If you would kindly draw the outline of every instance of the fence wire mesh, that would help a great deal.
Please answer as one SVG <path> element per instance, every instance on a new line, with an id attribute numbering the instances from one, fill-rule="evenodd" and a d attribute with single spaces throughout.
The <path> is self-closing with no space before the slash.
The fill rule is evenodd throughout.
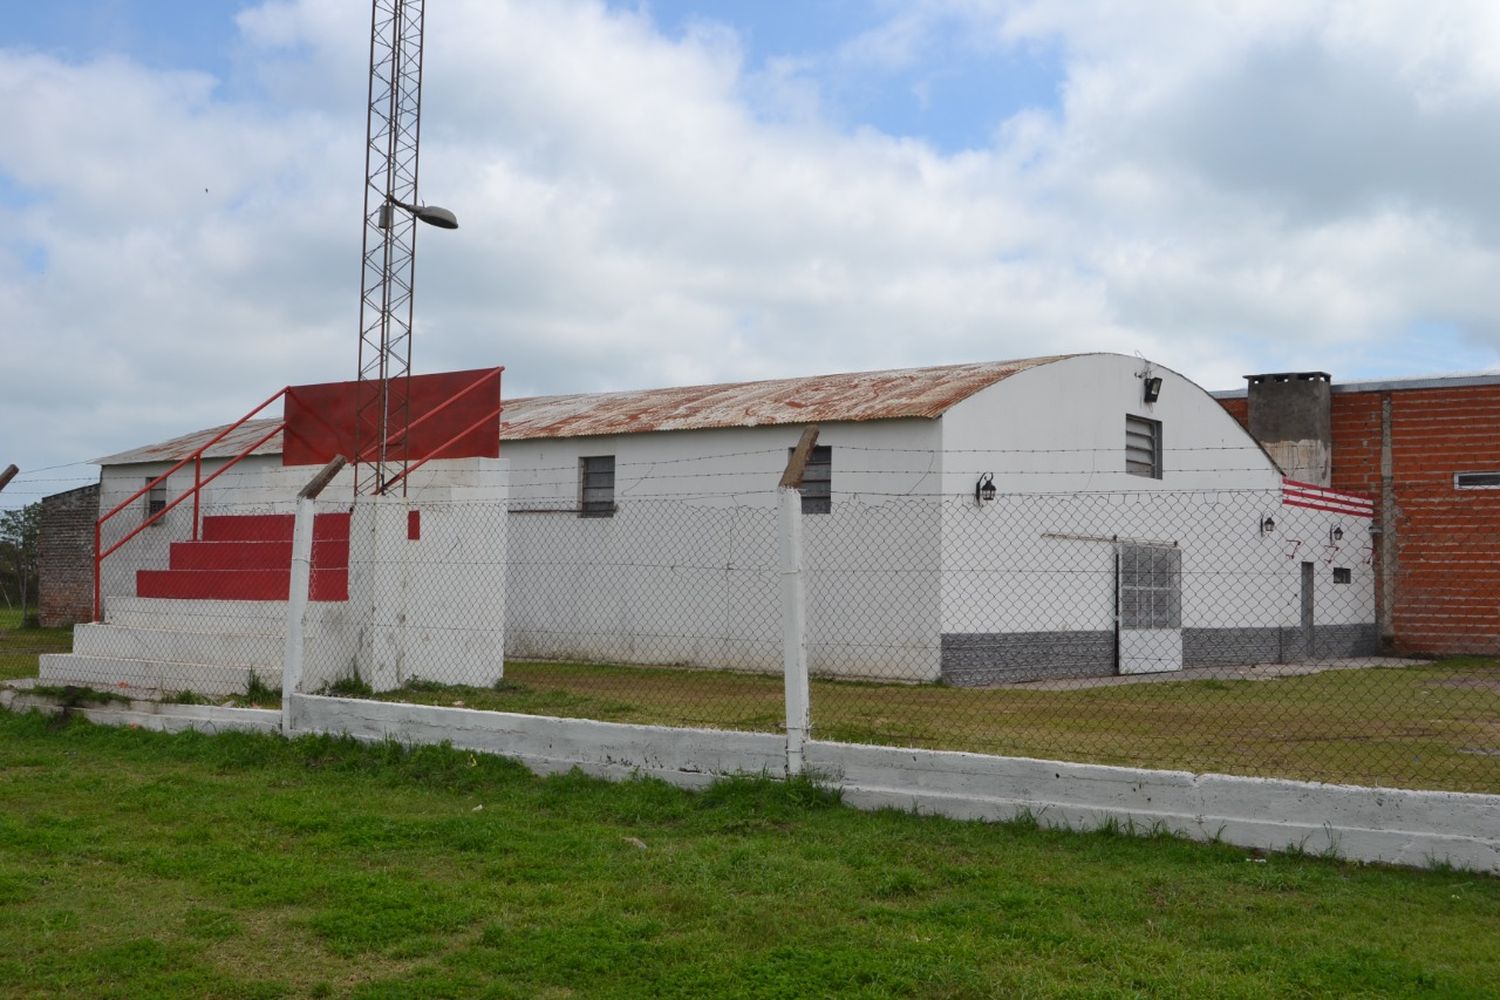
<path id="1" fill-rule="evenodd" d="M 44 686 L 84 686 L 126 697 L 151 697 L 175 701 L 273 705 L 280 699 L 294 506 L 288 502 L 201 505 L 196 516 L 191 504 L 181 504 L 157 521 L 132 534 L 154 510 L 143 500 L 139 516 L 115 518 L 106 523 L 100 546 L 106 551 L 123 541 L 99 566 L 102 622 L 76 626 L 71 655 L 44 657 L 38 675 Z"/>
<path id="2" fill-rule="evenodd" d="M 1140 766 L 1359 783 L 1493 791 L 1500 788 L 1500 666 L 1491 658 L 1428 660 L 1386 654 L 1378 589 L 1378 541 L 1368 518 L 1283 505 L 1280 492 L 1155 492 L 1001 497 L 991 504 L 951 499 L 894 502 L 874 511 L 843 503 L 807 530 L 812 725 L 817 738 Z M 1449 641 L 1477 653 L 1499 652 L 1495 635 L 1455 619 Z M 1493 585 L 1482 565 L 1455 562 L 1449 569 L 1455 590 Z M 931 537 L 938 522 L 942 541 L 914 552 L 884 539 Z M 874 544 L 839 522 L 884 525 Z M 890 683 L 854 684 L 835 679 L 861 677 Z M 1404 593 L 1399 571 L 1390 593 Z"/>
<path id="3" fill-rule="evenodd" d="M 776 512 L 770 509 L 648 500 L 619 505 L 606 516 L 581 516 L 578 508 L 539 503 L 362 504 L 355 507 L 349 556 L 351 586 L 349 608 L 309 606 L 304 690 L 549 715 L 684 726 L 775 730 L 783 721 L 780 606 L 776 572 Z"/>
<path id="4" fill-rule="evenodd" d="M 801 515 L 813 738 L 1151 767 L 1453 790 L 1500 792 L 1500 524 L 1461 537 L 1405 530 L 1385 537 L 1379 521 L 1336 508 L 1295 506 L 1282 491 L 1155 491 L 1002 494 L 996 498 L 833 494 Z M 318 502 L 313 523 L 310 597 L 303 620 L 302 691 L 596 720 L 777 732 L 784 727 L 781 526 L 765 472 L 703 475 L 656 468 L 657 494 L 598 503 L 555 496 L 573 480 L 565 468 L 521 498 Z M 140 533 L 104 565 L 104 624 L 79 627 L 72 657 L 43 657 L 41 680 L 191 699 L 275 704 L 283 662 L 294 521 L 292 503 L 204 507 L 196 539 L 185 508 Z M 773 449 L 751 457 L 772 472 L 786 456 Z M 1398 528 L 1421 521 L 1414 508 Z"/>

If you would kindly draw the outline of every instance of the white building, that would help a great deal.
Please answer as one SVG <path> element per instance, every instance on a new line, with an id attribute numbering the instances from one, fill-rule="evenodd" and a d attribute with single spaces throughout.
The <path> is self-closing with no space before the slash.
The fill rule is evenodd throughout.
<path id="1" fill-rule="evenodd" d="M 1194 664 L 1285 660 L 1374 652 L 1375 621 L 1366 505 L 1356 498 L 1284 486 L 1282 472 L 1219 403 L 1195 383 L 1159 365 L 1116 354 L 1085 355 L 672 389 L 508 400 L 501 424 L 502 457 L 509 470 L 509 500 L 468 500 L 435 463 L 413 479 L 411 501 L 421 505 L 434 489 L 509 526 L 505 572 L 472 574 L 467 586 L 503 590 L 505 656 L 779 671 L 781 638 L 776 568 L 776 483 L 803 426 L 820 427 L 819 447 L 804 496 L 810 661 L 814 675 L 974 684 L 1174 669 Z M 280 465 L 280 438 L 271 438 L 203 492 L 206 510 L 251 510 L 286 502 L 313 470 Z M 213 429 L 101 460 L 101 509 L 106 511 L 213 436 Z M 130 598 L 135 572 L 162 558 L 161 546 L 136 545 L 106 561 L 106 620 L 112 596 Z M 204 476 L 275 423 L 249 422 L 203 456 Z M 179 507 L 161 537 L 182 535 L 192 515 Z M 193 484 L 191 462 L 169 483 L 173 495 Z M 340 479 L 324 497 L 348 497 L 352 488 Z M 992 482 L 993 501 L 977 489 Z"/>

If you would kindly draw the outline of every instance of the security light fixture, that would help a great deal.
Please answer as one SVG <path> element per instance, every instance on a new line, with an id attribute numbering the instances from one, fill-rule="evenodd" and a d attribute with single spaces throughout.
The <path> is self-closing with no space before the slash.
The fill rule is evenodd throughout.
<path id="1" fill-rule="evenodd" d="M 985 472 L 976 483 L 975 492 L 976 505 L 993 502 L 996 498 L 998 491 L 993 482 L 993 473 Z"/>
<path id="2" fill-rule="evenodd" d="M 437 206 L 408 204 L 390 196 L 381 208 L 380 228 L 390 228 L 392 217 L 391 213 L 393 206 L 406 210 L 418 220 L 442 229 L 458 229 L 458 222 L 454 213 L 449 210 Z"/>
<path id="3" fill-rule="evenodd" d="M 1329 535 L 1329 539 L 1330 545 L 1335 545 L 1340 542 L 1343 538 L 1344 533 L 1342 527 L 1338 525 L 1334 525 L 1330 530 Z"/>
<path id="4" fill-rule="evenodd" d="M 1260 532 L 1262 536 L 1270 534 L 1275 531 L 1276 523 L 1272 516 L 1268 515 L 1259 523 Z"/>
<path id="5" fill-rule="evenodd" d="M 1151 376 L 1143 379 L 1144 390 L 1143 391 L 1143 401 L 1147 404 L 1152 404 L 1159 400 L 1163 381 L 1161 377 L 1155 376 Z"/>

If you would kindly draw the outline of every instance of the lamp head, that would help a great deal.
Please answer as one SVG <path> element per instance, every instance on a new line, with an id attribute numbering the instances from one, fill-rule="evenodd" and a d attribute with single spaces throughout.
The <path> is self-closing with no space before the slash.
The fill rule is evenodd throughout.
<path id="1" fill-rule="evenodd" d="M 388 197 L 387 207 L 383 209 L 381 223 L 382 228 L 389 228 L 389 206 L 396 206 L 409 212 L 418 220 L 436 227 L 446 229 L 458 229 L 458 222 L 454 213 L 438 206 L 409 204 L 392 197 Z"/>

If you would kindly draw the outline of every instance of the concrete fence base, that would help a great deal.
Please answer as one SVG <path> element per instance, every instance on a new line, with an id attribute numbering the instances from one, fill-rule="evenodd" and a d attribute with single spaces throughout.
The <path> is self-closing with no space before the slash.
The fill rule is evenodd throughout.
<path id="1" fill-rule="evenodd" d="M 1184 836 L 1270 851 L 1294 849 L 1358 860 L 1417 866 L 1445 863 L 1476 870 L 1500 872 L 1500 796 L 1365 787 L 999 757 L 976 754 L 809 741 L 803 745 L 803 769 L 841 788 L 845 802 L 863 809 L 894 808 L 963 819 L 1006 820 L 1027 815 L 1046 825 L 1091 830 L 1110 822 L 1145 833 L 1163 829 Z M 294 696 L 291 722 L 295 732 L 347 733 L 359 739 L 427 743 L 442 742 L 517 759 L 541 774 L 574 768 L 610 779 L 645 774 L 691 788 L 728 774 L 785 774 L 787 744 L 778 735 L 622 724 L 315 696 Z"/>
<path id="2" fill-rule="evenodd" d="M 803 745 L 804 770 L 842 789 L 845 802 L 863 809 L 893 808 L 962 819 L 998 821 L 1028 816 L 1045 825 L 1090 830 L 1111 823 L 1143 833 L 1163 830 L 1198 840 L 1216 840 L 1258 850 L 1301 850 L 1354 860 L 1416 866 L 1444 863 L 1475 871 L 1500 872 L 1500 795 L 1374 788 L 989 756 L 978 754 L 809 741 Z M 347 734 L 361 740 L 452 746 L 515 758 L 539 774 L 578 769 L 612 780 L 645 774 L 684 787 L 700 787 L 723 775 L 787 773 L 787 741 L 780 735 L 623 724 L 309 695 L 293 695 L 285 707 L 288 734 Z M 93 722 L 166 729 L 283 731 L 283 711 L 134 702 L 81 708 L 76 711 Z M 22 690 L 0 691 L 0 708 L 58 710 L 55 701 Z"/>

